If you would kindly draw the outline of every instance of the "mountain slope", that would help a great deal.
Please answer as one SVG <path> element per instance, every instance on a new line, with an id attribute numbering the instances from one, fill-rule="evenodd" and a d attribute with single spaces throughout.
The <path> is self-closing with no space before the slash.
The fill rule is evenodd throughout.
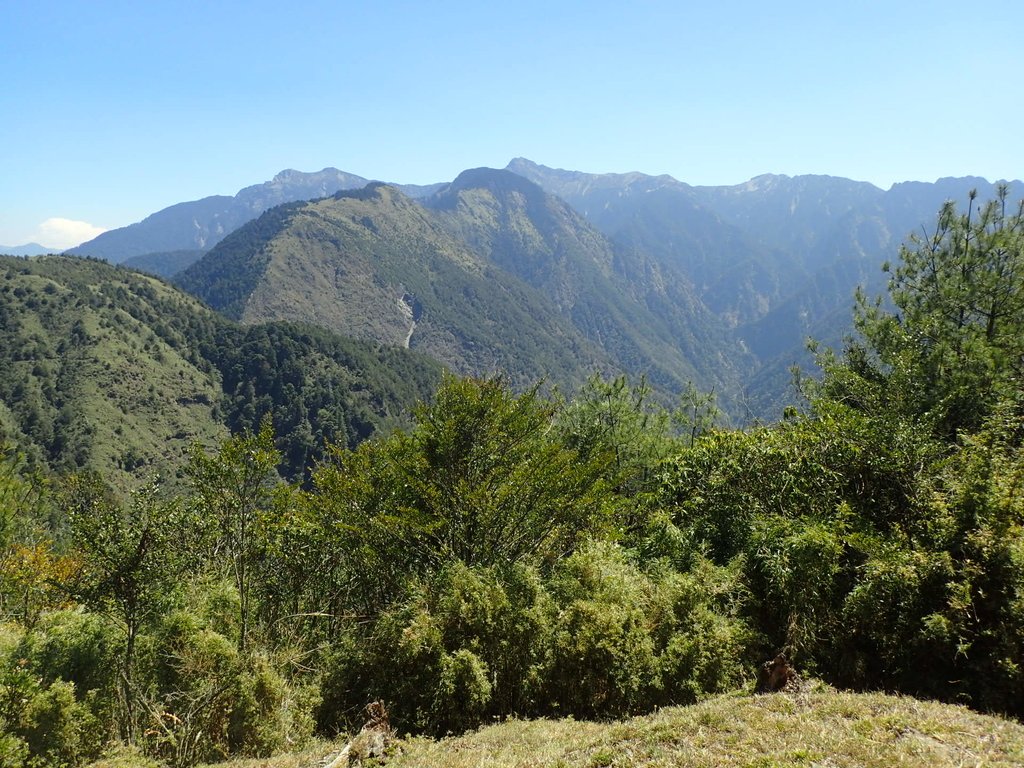
<path id="1" fill-rule="evenodd" d="M 201 369 L 185 346 L 166 342 L 149 319 L 181 313 L 210 316 L 195 301 L 150 278 L 118 272 L 101 263 L 47 257 L 28 260 L 0 259 L 0 400 L 4 414 L 2 436 L 22 447 L 39 464 L 64 471 L 87 467 L 102 471 L 109 481 L 123 488 L 131 485 L 131 473 L 145 465 L 164 467 L 180 465 L 191 442 L 211 444 L 228 433 L 214 414 L 221 394 L 214 372 Z"/>
<path id="2" fill-rule="evenodd" d="M 61 249 L 50 248 L 33 242 L 18 246 L 8 246 L 0 245 L 0 255 L 4 255 L 24 257 L 43 255 L 57 252 Z"/>
<path id="3" fill-rule="evenodd" d="M 522 177 L 508 171 L 482 168 L 464 172 L 450 185 L 422 202 L 437 213 L 447 228 L 485 258 L 539 289 L 588 339 L 601 346 L 627 370 L 645 373 L 655 386 L 676 393 L 690 380 L 720 392 L 732 390 L 744 356 L 730 343 L 722 323 L 697 299 L 687 278 L 671 266 L 659 264 L 641 250 L 615 246 L 566 203 Z"/>
<path id="4" fill-rule="evenodd" d="M 759 244 L 739 228 L 727 223 L 700 202 L 694 188 L 667 176 L 649 176 L 642 174 L 591 174 L 553 169 L 518 157 L 509 164 L 508 170 L 532 180 L 551 194 L 558 196 L 579 211 L 604 234 L 621 247 L 649 255 L 657 264 L 670 268 L 691 281 L 698 296 L 711 310 L 732 326 L 762 316 L 780 294 L 780 273 L 791 266 L 776 252 Z"/>
<path id="5" fill-rule="evenodd" d="M 145 272 L 168 279 L 187 268 L 201 257 L 205 251 L 193 250 L 180 250 L 176 251 L 148 253 L 130 257 L 119 263 L 124 267 Z"/>
<path id="6" fill-rule="evenodd" d="M 250 324 L 271 319 L 303 320 L 361 339 L 420 350 L 462 373 L 487 374 L 502 370 L 520 387 L 545 376 L 552 382 L 569 385 L 580 382 L 591 370 L 612 368 L 611 361 L 555 310 L 536 289 L 484 259 L 444 228 L 435 216 L 393 187 L 375 183 L 362 190 L 339 192 L 332 198 L 277 207 L 234 233 L 177 278 L 180 285 L 229 316 Z"/>
<path id="7" fill-rule="evenodd" d="M 786 290 L 766 313 L 739 330 L 751 350 L 766 364 L 790 363 L 805 357 L 803 342 L 809 336 L 830 344 L 838 344 L 851 329 L 854 290 L 860 285 L 871 295 L 885 294 L 887 279 L 881 264 L 896 259 L 899 247 L 911 233 L 933 228 L 939 208 L 948 199 L 965 206 L 970 189 L 977 189 L 980 201 L 994 197 L 996 185 L 979 178 L 941 179 L 933 184 L 914 183 L 898 184 L 886 192 L 864 182 L 826 176 L 763 176 L 733 187 L 703 187 L 694 189 L 703 204 L 734 225 L 743 227 L 764 246 L 789 253 L 796 268 Z M 1016 197 L 1022 192 L 1018 183 Z"/>
<path id="8" fill-rule="evenodd" d="M 717 391 L 731 410 L 774 419 L 778 404 L 790 400 L 788 366 L 809 360 L 804 345 L 808 336 L 835 344 L 849 331 L 854 287 L 884 293 L 882 262 L 893 258 L 908 233 L 931 225 L 944 199 L 965 200 L 969 188 L 990 197 L 994 186 L 978 177 L 898 184 L 887 192 L 865 183 L 835 177 L 763 175 L 738 186 L 694 187 L 665 175 L 597 174 L 551 169 L 517 157 L 506 170 L 541 187 L 545 195 L 489 169 L 470 170 L 448 185 L 398 186 L 388 202 L 354 194 L 326 202 L 325 194 L 363 186 L 366 180 L 330 168 L 312 175 L 286 170 L 270 182 L 246 188 L 233 197 L 214 197 L 170 207 L 135 225 L 102 235 L 81 248 L 167 277 L 191 266 L 216 242 L 217 256 L 180 279 L 222 311 L 250 323 L 275 317 L 303 320 L 371 340 L 418 348 L 462 372 L 485 373 L 507 369 L 520 383 L 544 375 L 556 382 L 574 383 L 589 370 L 644 372 L 664 390 L 677 390 L 687 379 Z M 307 207 L 307 198 L 321 198 L 322 211 Z M 408 207 L 417 199 L 427 211 Z"/>
<path id="9" fill-rule="evenodd" d="M 0 258 L 0 437 L 25 450 L 36 465 L 60 471 L 93 468 L 119 488 L 130 488 L 155 469 L 171 476 L 181 465 L 192 442 L 212 445 L 231 431 L 258 428 L 262 418 L 272 415 L 287 475 L 297 477 L 322 453 L 324 439 L 350 447 L 376 430 L 396 424 L 415 400 L 428 397 L 441 376 L 438 366 L 406 350 L 383 350 L 317 329 L 283 324 L 243 327 L 226 320 L 160 280 L 92 260 L 62 257 Z"/>
<path id="10" fill-rule="evenodd" d="M 592 174 L 552 169 L 518 157 L 507 167 L 567 201 L 617 244 L 631 246 L 651 256 L 660 265 L 674 265 L 691 280 L 706 306 L 735 330 L 737 341 L 758 361 L 747 369 L 744 400 L 754 416 L 775 418 L 779 404 L 792 399 L 788 387 L 790 364 L 809 362 L 804 343 L 809 336 L 836 345 L 851 328 L 853 296 L 858 284 L 872 294 L 885 293 L 886 280 L 881 264 L 894 258 L 909 233 L 933 226 L 937 211 L 946 199 L 964 203 L 970 189 L 977 189 L 981 200 L 992 198 L 996 186 L 981 178 L 941 179 L 933 184 L 909 182 L 884 191 L 867 183 L 826 176 L 761 176 L 739 185 L 695 188 L 669 177 L 638 174 Z"/>

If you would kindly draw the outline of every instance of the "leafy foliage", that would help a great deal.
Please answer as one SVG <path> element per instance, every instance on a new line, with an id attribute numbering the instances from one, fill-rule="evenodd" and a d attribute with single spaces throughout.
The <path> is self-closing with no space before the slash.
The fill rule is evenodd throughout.
<path id="1" fill-rule="evenodd" d="M 270 506 L 274 472 L 279 459 L 273 443 L 273 431 L 267 422 L 258 434 L 234 437 L 224 442 L 217 454 L 211 456 L 197 448 L 193 453 L 188 471 L 195 493 L 200 517 L 209 520 L 214 528 L 214 550 L 221 552 L 228 562 L 239 598 L 239 652 L 245 651 L 252 611 L 253 576 L 265 537 L 263 529 L 264 519 Z"/>
<path id="2" fill-rule="evenodd" d="M 551 437 L 552 404 L 544 402 L 535 390 L 516 397 L 498 380 L 448 379 L 439 391 L 434 403 L 416 410 L 416 424 L 409 433 L 397 433 L 385 441 L 362 445 L 354 451 L 342 452 L 316 472 L 318 513 L 335 549 L 351 558 L 350 570 L 338 578 L 356 588 L 367 607 L 378 606 L 399 593 L 410 573 L 426 574 L 451 561 L 486 566 L 538 558 L 549 562 L 570 551 L 581 536 L 600 530 L 606 523 L 600 462 L 579 461 L 577 453 Z"/>
<path id="3" fill-rule="evenodd" d="M 977 431 L 999 398 L 1019 387 L 1024 370 L 1024 200 L 1015 211 L 1008 209 L 1008 188 L 1003 184 L 995 198 L 975 209 L 975 193 L 971 192 L 967 210 L 961 214 L 951 201 L 942 206 L 934 232 L 914 237 L 900 251 L 901 264 L 891 271 L 890 296 L 896 312 L 888 312 L 879 299 L 872 304 L 861 294 L 855 319 L 864 341 L 851 347 L 842 363 L 826 363 L 826 367 L 846 369 L 829 380 L 831 397 L 862 398 L 869 395 L 880 406 L 904 418 L 922 418 L 945 440 L 955 438 L 959 430 Z"/>
<path id="4" fill-rule="evenodd" d="M 1019 712 L 1020 670 L 1016 660 L 1021 640 L 1021 546 L 1019 341 L 1024 309 L 1019 303 L 1020 214 L 1007 214 L 1003 189 L 996 200 L 960 215 L 950 203 L 942 209 L 936 234 L 905 246 L 891 284 L 894 313 L 862 301 L 857 316 L 863 338 L 851 341 L 842 355 L 823 353 L 824 381 L 808 387 L 811 409 L 775 427 L 750 432 L 710 434 L 667 465 L 662 488 L 677 526 L 719 563 L 742 562 L 754 599 L 756 622 L 765 634 L 765 652 L 783 649 L 827 677 L 844 685 L 893 687 L 923 695 L 968 701 L 977 707 Z"/>
<path id="5" fill-rule="evenodd" d="M 112 618 L 124 632 L 124 644 L 120 657 L 121 732 L 130 744 L 136 740 L 139 695 L 134 673 L 138 638 L 143 627 L 163 605 L 169 586 L 187 564 L 188 540 L 181 538 L 189 523 L 176 503 L 159 500 L 157 487 L 151 487 L 135 492 L 130 507 L 123 507 L 112 499 L 99 480 L 91 477 L 72 476 L 62 491 L 61 502 L 69 518 L 74 538 L 84 555 L 82 568 L 71 585 L 72 591 L 89 607 Z"/>
<path id="6" fill-rule="evenodd" d="M 323 686 L 322 727 L 338 726 L 348 713 L 357 713 L 363 697 L 382 697 L 393 703 L 392 716 L 405 727 L 439 733 L 470 728 L 492 717 L 567 714 L 585 717 L 616 716 L 668 702 L 688 702 L 707 692 L 728 689 L 743 680 L 742 649 L 746 642 L 746 628 L 728 605 L 738 586 L 728 574 L 705 563 L 698 577 L 681 577 L 676 574 L 645 574 L 612 546 L 584 549 L 560 563 L 548 579 L 532 565 L 474 567 L 456 561 L 428 581 L 417 582 L 406 601 L 385 610 L 368 635 L 351 631 L 335 648 Z"/>

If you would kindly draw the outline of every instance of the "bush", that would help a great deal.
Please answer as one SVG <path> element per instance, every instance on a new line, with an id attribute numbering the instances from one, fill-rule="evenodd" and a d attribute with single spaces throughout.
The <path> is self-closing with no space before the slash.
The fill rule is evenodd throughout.
<path id="1" fill-rule="evenodd" d="M 784 649 L 802 667 L 842 686 L 893 688 L 913 694 L 963 702 L 981 709 L 1020 714 L 1024 695 L 1024 533 L 1024 453 L 1024 399 L 1018 394 L 998 404 L 977 434 L 961 434 L 958 443 L 943 445 L 924 428 L 882 415 L 862 413 L 835 401 L 815 400 L 813 412 L 749 434 L 711 434 L 665 465 L 662 500 L 671 514 L 667 552 L 704 551 L 718 564 L 740 563 L 751 595 L 746 616 L 762 635 L 764 656 Z"/>
<path id="2" fill-rule="evenodd" d="M 25 708 L 21 733 L 33 758 L 42 764 L 56 768 L 70 768 L 84 764 L 100 754 L 105 743 L 104 729 L 86 705 L 76 700 L 74 683 L 57 681 L 31 699 Z"/>
<path id="3" fill-rule="evenodd" d="M 689 703 L 704 695 L 737 687 L 744 679 L 744 663 L 753 636 L 737 617 L 745 600 L 737 569 L 720 568 L 698 558 L 692 571 L 683 574 L 670 570 L 645 573 L 628 561 L 623 551 L 611 545 L 596 545 L 567 559 L 553 580 L 552 589 L 559 608 L 546 682 L 547 702 L 553 711 L 588 717 L 619 716 L 668 703 Z"/>
<path id="4" fill-rule="evenodd" d="M 0 718 L 0 768 L 23 768 L 28 758 L 28 746 L 25 741 L 9 731 L 9 727 L 3 718 Z"/>
<path id="5" fill-rule="evenodd" d="M 434 708 L 435 730 L 447 732 L 457 732 L 476 726 L 481 722 L 491 700 L 492 688 L 490 671 L 486 663 L 470 650 L 463 648 L 452 654 L 445 654 L 441 659 L 435 693 Z"/>
<path id="6" fill-rule="evenodd" d="M 308 691 L 293 688 L 275 668 L 268 656 L 257 654 L 244 656 L 238 652 L 235 641 L 211 629 L 201 617 L 220 623 L 220 612 L 214 609 L 223 603 L 223 590 L 213 592 L 214 607 L 198 605 L 169 614 L 157 630 L 153 645 L 156 664 L 154 669 L 155 699 L 149 731 L 152 735 L 150 750 L 178 767 L 221 758 L 236 754 L 266 757 L 290 744 L 301 743 L 312 731 L 312 697 Z"/>
<path id="7" fill-rule="evenodd" d="M 100 616 L 78 610 L 62 610 L 44 614 L 32 631 L 26 634 L 14 652 L 17 658 L 24 659 L 30 668 L 46 682 L 61 680 L 72 682 L 79 698 L 83 698 L 88 691 L 95 691 L 106 697 L 113 696 L 117 666 L 117 650 L 121 639 L 113 628 Z"/>
<path id="8" fill-rule="evenodd" d="M 550 659 L 545 676 L 546 701 L 555 711 L 586 717 L 618 716 L 650 706 L 660 685 L 654 640 L 647 618 L 653 600 L 652 583 L 630 565 L 612 547 L 596 547 L 570 557 L 561 567 L 551 587 L 559 607 Z"/>
<path id="9" fill-rule="evenodd" d="M 751 523 L 745 561 L 751 583 L 760 600 L 758 608 L 764 633 L 772 648 L 784 648 L 791 656 L 801 657 L 806 665 L 812 663 L 823 642 L 840 630 L 838 621 L 848 562 L 846 556 L 844 522 L 841 515 L 830 521 L 759 514 Z"/>
<path id="10" fill-rule="evenodd" d="M 691 703 L 709 694 L 734 689 L 744 684 L 751 667 L 751 652 L 756 636 L 740 618 L 750 593 L 742 586 L 741 560 L 726 568 L 718 567 L 701 558 L 688 573 L 664 573 L 657 585 L 658 612 L 652 617 L 656 623 L 655 635 L 659 650 L 659 671 L 663 685 L 658 704 L 682 704 Z"/>
<path id="11" fill-rule="evenodd" d="M 394 723 L 406 729 L 439 733 L 463 729 L 498 714 L 527 714 L 534 709 L 537 675 L 549 629 L 550 602 L 534 569 L 520 565 L 505 569 L 473 568 L 455 562 L 431 581 L 418 584 L 407 601 L 381 615 L 367 634 L 352 629 L 336 641 L 322 683 L 323 702 L 317 719 L 322 730 L 329 732 L 358 725 L 365 704 L 380 697 L 387 702 Z"/>
<path id="12" fill-rule="evenodd" d="M 742 601 L 734 573 L 702 561 L 699 573 L 648 575 L 629 563 L 623 550 L 602 544 L 569 557 L 546 582 L 534 568 L 521 565 L 501 570 L 453 564 L 432 581 L 419 584 L 409 600 L 382 615 L 365 633 L 353 628 L 336 642 L 322 682 L 323 701 L 318 722 L 325 731 L 358 726 L 364 704 L 378 698 L 386 701 L 395 724 L 404 729 L 440 734 L 472 727 L 497 717 L 557 714 L 602 718 L 649 709 L 661 703 L 691 701 L 703 694 L 732 687 L 742 682 L 742 663 L 750 635 L 735 616 Z"/>
<path id="13" fill-rule="evenodd" d="M 231 752 L 259 757 L 266 757 L 285 747 L 290 737 L 299 735 L 290 732 L 292 724 L 285 707 L 290 698 L 288 685 L 265 658 L 257 656 L 248 663 L 245 670 L 239 675 L 233 695 L 233 703 L 228 725 L 228 743 Z M 299 738 L 292 738 L 294 744 L 307 734 L 302 734 Z"/>
<path id="14" fill-rule="evenodd" d="M 43 615 L 31 632 L 25 633 L 0 664 L 0 722 L 6 722 L 6 734 L 0 740 L 0 764 L 21 765 L 25 757 L 44 765 L 77 766 L 97 756 L 113 731 L 113 716 L 116 636 L 100 617 L 78 611 L 65 610 Z"/>
<path id="15" fill-rule="evenodd" d="M 154 675 L 156 689 L 146 732 L 149 736 L 148 749 L 175 766 L 188 766 L 200 761 L 222 759 L 230 753 L 228 733 L 230 718 L 241 672 L 241 664 L 236 645 L 229 639 L 203 626 L 198 618 L 183 610 L 170 614 L 158 630 L 154 645 L 156 664 Z"/>

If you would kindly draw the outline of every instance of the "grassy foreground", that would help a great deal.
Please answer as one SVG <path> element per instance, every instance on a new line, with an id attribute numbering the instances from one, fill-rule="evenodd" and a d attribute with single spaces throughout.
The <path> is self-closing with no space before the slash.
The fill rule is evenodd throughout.
<path id="1" fill-rule="evenodd" d="M 385 763 L 390 768 L 594 768 L 636 766 L 701 766 L 759 768 L 806 766 L 841 768 L 847 766 L 896 766 L 938 768 L 942 766 L 1024 766 L 1024 724 L 979 714 L 962 707 L 895 696 L 837 692 L 822 686 L 807 692 L 756 696 L 738 693 L 716 697 L 692 706 L 666 708 L 654 714 L 612 724 L 571 721 L 515 721 L 489 726 L 467 735 L 437 741 L 418 738 L 402 741 L 400 751 Z M 340 749 L 340 745 L 324 745 L 301 754 L 221 764 L 221 768 L 314 768 L 328 763 Z"/>

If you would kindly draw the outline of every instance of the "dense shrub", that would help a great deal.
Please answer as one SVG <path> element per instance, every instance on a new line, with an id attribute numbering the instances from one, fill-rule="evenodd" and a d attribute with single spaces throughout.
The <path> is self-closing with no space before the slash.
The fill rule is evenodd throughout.
<path id="1" fill-rule="evenodd" d="M 993 409 L 993 415 L 976 435 L 962 435 L 958 445 L 944 446 L 926 431 L 883 415 L 870 415 L 832 401 L 817 401 L 813 411 L 759 432 L 707 435 L 667 464 L 664 471 L 663 497 L 682 540 L 703 548 L 720 565 L 740 556 L 745 580 L 752 593 L 749 617 L 764 635 L 763 654 L 786 650 L 803 666 L 842 686 L 893 688 L 926 696 L 963 701 L 984 709 L 1021 713 L 1024 678 L 1019 660 L 1024 650 L 1024 497 L 1020 492 L 1024 463 L 1020 450 L 1024 428 L 1024 410 L 1014 398 Z"/>
<path id="2" fill-rule="evenodd" d="M 30 671 L 21 660 L 5 659 L 0 669 L 0 767 L 21 768 L 39 765 L 72 768 L 83 765 L 99 755 L 111 735 L 111 728 L 96 715 L 97 707 L 91 696 L 78 697 L 74 683 L 57 679 L 47 684 Z"/>
<path id="3" fill-rule="evenodd" d="M 630 562 L 619 548 L 600 544 L 583 550 L 567 559 L 553 579 L 551 590 L 559 607 L 549 665 L 545 675 L 547 703 L 554 711 L 583 716 L 609 717 L 642 710 L 664 703 L 690 703 L 700 696 L 734 687 L 743 681 L 745 650 L 752 638 L 737 614 L 742 601 L 742 590 L 733 573 L 702 560 L 694 572 L 682 574 L 668 570 L 646 573 Z"/>
<path id="4" fill-rule="evenodd" d="M 56 768 L 69 768 L 82 765 L 99 756 L 107 739 L 106 731 L 87 706 L 76 699 L 74 683 L 56 681 L 32 698 L 26 705 L 20 730 L 28 746 L 30 754 L 44 765 Z"/>
<path id="5" fill-rule="evenodd" d="M 472 568 L 456 562 L 430 581 L 417 584 L 408 600 L 382 614 L 368 633 L 351 628 L 336 644 L 322 686 L 321 727 L 327 729 L 356 724 L 365 703 L 379 697 L 387 701 L 396 722 L 409 729 L 442 732 L 463 729 L 495 714 L 527 713 L 536 709 L 537 670 L 543 659 L 553 609 L 536 570 L 522 565 L 500 571 L 493 568 Z"/>
<path id="6" fill-rule="evenodd" d="M 289 744 L 301 743 L 312 732 L 311 703 L 308 692 L 294 689 L 264 654 L 240 654 L 234 640 L 217 632 L 206 622 L 212 617 L 217 624 L 224 618 L 217 609 L 223 603 L 232 604 L 222 589 L 215 589 L 210 597 L 213 605 L 196 604 L 194 608 L 172 612 L 161 623 L 154 635 L 154 689 L 148 726 L 149 750 L 177 766 L 187 766 L 199 761 L 220 759 L 232 754 L 267 756 Z"/>
<path id="7" fill-rule="evenodd" d="M 615 546 L 591 546 L 563 561 L 547 579 L 527 565 L 501 569 L 452 565 L 432 581 L 420 583 L 409 600 L 383 614 L 365 634 L 352 629 L 336 647 L 323 682 L 322 728 L 354 725 L 364 703 L 379 697 L 388 702 L 395 721 L 403 728 L 438 733 L 461 730 L 497 717 L 557 714 L 585 717 L 609 717 L 650 708 L 662 703 L 692 701 L 700 695 L 733 687 L 743 680 L 743 653 L 750 635 L 736 617 L 739 590 L 732 573 L 704 562 L 702 572 L 684 576 L 670 571 L 646 575 Z"/>
<path id="8" fill-rule="evenodd" d="M 102 616 L 77 610 L 63 610 L 45 614 L 32 630 L 26 634 L 13 652 L 16 659 L 20 659 L 37 675 L 46 682 L 61 680 L 73 683 L 78 696 L 82 698 L 89 692 L 105 697 L 112 696 L 115 688 L 116 650 L 121 640 L 116 630 Z"/>
<path id="9" fill-rule="evenodd" d="M 176 766 L 187 766 L 199 761 L 223 758 L 229 753 L 228 728 L 233 705 L 233 698 L 241 672 L 241 662 L 235 643 L 201 624 L 198 618 L 186 611 L 175 611 L 167 617 L 157 631 L 154 643 L 155 660 L 154 679 L 156 686 L 147 724 L 148 749 Z"/>

